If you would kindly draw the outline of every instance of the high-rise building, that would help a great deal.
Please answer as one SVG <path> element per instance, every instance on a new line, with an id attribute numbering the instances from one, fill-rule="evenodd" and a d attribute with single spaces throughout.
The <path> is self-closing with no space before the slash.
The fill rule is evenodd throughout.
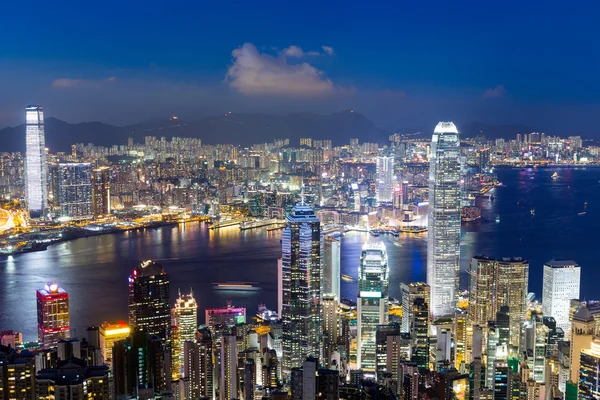
<path id="1" fill-rule="evenodd" d="M 592 400 L 600 398 L 600 338 L 594 337 L 590 348 L 581 350 L 580 359 L 580 365 L 578 377 L 578 399 L 585 400 Z"/>
<path id="2" fill-rule="evenodd" d="M 339 300 L 341 297 L 340 286 L 341 282 L 340 255 L 340 241 L 332 237 L 326 237 L 324 240 L 324 252 L 323 275 L 323 285 L 322 294 L 334 294 Z"/>
<path id="3" fill-rule="evenodd" d="M 315 215 L 313 209 L 302 202 L 293 207 L 291 214 L 287 216 L 287 225 L 282 234 L 282 309 L 283 331 L 282 335 L 283 355 L 283 373 L 288 375 L 292 368 L 301 366 L 303 361 L 309 356 L 320 357 L 321 349 L 321 292 L 323 245 L 323 237 L 319 220 Z"/>
<path id="4" fill-rule="evenodd" d="M 129 278 L 129 325 L 133 328 L 141 329 L 151 335 L 156 335 L 165 343 L 170 339 L 171 323 L 169 293 L 169 280 L 168 276 L 161 265 L 150 260 L 146 260 L 135 268 Z"/>
<path id="5" fill-rule="evenodd" d="M 377 325 L 386 324 L 388 319 L 389 287 L 389 276 L 387 252 L 385 245 L 382 241 L 367 241 L 362 249 L 358 280 L 357 319 L 357 367 L 367 374 L 374 374 L 376 367 L 376 337 Z"/>
<path id="6" fill-rule="evenodd" d="M 112 350 L 114 346 L 114 343 L 125 339 L 129 336 L 131 331 L 129 326 L 123 321 L 119 321 L 117 322 L 104 322 L 99 329 L 99 346 L 105 363 L 110 364 L 112 363 Z"/>
<path id="7" fill-rule="evenodd" d="M 110 173 L 111 171 L 109 167 L 100 167 L 92 171 L 92 211 L 94 216 L 105 216 L 109 215 L 111 210 L 110 201 Z"/>
<path id="8" fill-rule="evenodd" d="M 494 313 L 498 312 L 502 306 L 509 306 L 510 330 L 509 346 L 513 349 L 519 349 L 521 334 L 520 327 L 525 319 L 528 305 L 527 299 L 528 289 L 529 265 L 527 261 L 521 258 L 505 258 L 496 260 L 494 286 L 495 284 L 494 303 Z"/>
<path id="9" fill-rule="evenodd" d="M 407 333 L 410 332 L 411 326 L 411 316 L 413 309 L 414 301 L 418 298 L 423 298 L 428 305 L 430 301 L 430 287 L 426 283 L 420 282 L 413 282 L 408 284 L 404 283 L 400 284 L 402 296 L 402 321 L 401 332 Z"/>
<path id="10" fill-rule="evenodd" d="M 235 334 L 227 333 L 221 336 L 220 357 L 220 400 L 228 400 L 238 398 L 238 359 L 236 338 Z"/>
<path id="11" fill-rule="evenodd" d="M 477 256 L 472 258 L 470 270 L 469 301 L 468 305 L 469 309 L 468 313 L 470 324 L 484 326 L 490 321 L 495 320 L 494 299 L 494 281 L 496 277 L 495 270 L 496 260 L 483 256 Z"/>
<path id="12" fill-rule="evenodd" d="M 58 204 L 60 208 L 60 217 L 79 219 L 92 217 L 93 213 L 92 208 L 92 184 L 91 165 L 88 163 L 60 163 L 57 168 L 58 176 Z"/>
<path id="13" fill-rule="evenodd" d="M 44 347 L 49 347 L 54 346 L 62 339 L 68 339 L 70 336 L 70 321 L 69 296 L 67 292 L 56 283 L 50 282 L 36 292 L 37 298 L 38 332 L 38 339 Z"/>
<path id="14" fill-rule="evenodd" d="M 555 318 L 557 325 L 565 331 L 569 330 L 569 319 L 570 301 L 573 299 L 579 299 L 580 293 L 580 276 L 581 270 L 579 265 L 574 260 L 552 260 L 544 264 L 542 308 L 544 316 L 551 316 Z"/>
<path id="15" fill-rule="evenodd" d="M 393 190 L 395 185 L 394 172 L 394 157 L 392 156 L 383 155 L 376 158 L 376 196 L 378 203 L 387 202 L 393 202 Z"/>
<path id="16" fill-rule="evenodd" d="M 179 294 L 171 313 L 173 322 L 172 326 L 176 326 L 177 334 L 177 343 L 172 345 L 172 355 L 173 371 L 177 377 L 181 376 L 184 362 L 184 345 L 186 341 L 195 341 L 198 326 L 197 311 L 197 304 L 190 290 L 190 294 Z"/>
<path id="17" fill-rule="evenodd" d="M 412 306 L 411 319 L 411 328 L 410 332 L 411 342 L 411 361 L 416 363 L 420 369 L 429 369 L 430 346 L 429 333 L 429 307 L 423 298 L 416 298 Z"/>
<path id="18" fill-rule="evenodd" d="M 573 317 L 572 326 L 569 339 L 570 343 L 569 349 L 570 353 L 569 362 L 570 360 L 570 378 L 571 382 L 577 382 L 579 378 L 578 372 L 580 368 L 580 355 L 582 350 L 591 348 L 593 338 L 595 333 L 595 324 L 593 316 L 586 305 L 581 305 L 579 309 L 574 313 Z"/>
<path id="19" fill-rule="evenodd" d="M 223 328 L 231 328 L 238 324 L 242 324 L 246 323 L 246 307 L 234 307 L 231 302 L 227 302 L 226 307 L 210 308 L 205 308 L 205 324 L 213 333 Z"/>
<path id="20" fill-rule="evenodd" d="M 323 330 L 324 334 L 323 343 L 323 358 L 325 366 L 328 367 L 332 364 L 332 356 L 337 346 L 338 332 L 338 300 L 337 296 L 330 294 L 324 294 L 322 298 L 323 324 Z"/>
<path id="21" fill-rule="evenodd" d="M 429 181 L 428 232 L 427 261 L 427 282 L 431 289 L 431 297 L 430 312 L 434 318 L 454 315 L 458 294 L 460 251 L 460 230 L 461 226 L 460 203 L 460 143 L 457 129 L 453 122 L 440 122 L 436 127 L 432 136 Z"/>
<path id="22" fill-rule="evenodd" d="M 184 341 L 184 354 L 183 373 L 184 379 L 189 380 L 189 388 L 190 398 L 214 398 L 213 381 L 213 363 L 212 359 L 213 343 L 211 331 L 207 328 L 203 328 L 198 331 L 196 341 Z"/>
<path id="23" fill-rule="evenodd" d="M 26 107 L 26 158 L 25 162 L 26 176 L 26 200 L 30 216 L 35 218 L 43 216 L 48 207 L 48 176 L 45 142 L 43 107 L 39 105 L 31 105 Z"/>
<path id="24" fill-rule="evenodd" d="M 400 363 L 403 361 L 408 361 L 410 357 L 410 334 L 400 332 L 400 324 L 396 322 L 385 325 L 380 325 L 377 327 L 376 340 L 376 368 L 378 381 L 383 381 L 386 376 L 390 375 L 393 381 L 397 381 L 399 376 Z"/>

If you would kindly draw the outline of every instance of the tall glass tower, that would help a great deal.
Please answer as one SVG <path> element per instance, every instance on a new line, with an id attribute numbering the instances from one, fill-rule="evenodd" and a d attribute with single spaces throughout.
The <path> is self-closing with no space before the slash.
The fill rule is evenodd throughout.
<path id="1" fill-rule="evenodd" d="M 26 200 L 31 218 L 37 218 L 43 216 L 48 207 L 47 162 L 45 151 L 44 119 L 43 114 L 43 107 L 38 105 L 31 105 L 26 107 L 26 158 L 25 162 L 26 172 Z"/>
<path id="2" fill-rule="evenodd" d="M 132 328 L 139 328 L 144 330 L 148 334 L 158 336 L 165 344 L 170 340 L 171 332 L 171 319 L 169 295 L 169 279 L 162 266 L 150 260 L 146 260 L 134 269 L 129 278 L 129 323 Z"/>
<path id="3" fill-rule="evenodd" d="M 323 238 L 319 220 L 310 206 L 301 203 L 296 205 L 287 217 L 287 225 L 282 234 L 282 270 L 281 274 L 282 298 L 282 310 L 283 330 L 282 334 L 283 356 L 283 371 L 286 376 L 290 376 L 292 368 L 301 366 L 304 360 L 309 356 L 320 357 L 321 349 L 321 293 L 323 249 Z"/>
<path id="4" fill-rule="evenodd" d="M 377 325 L 386 324 L 388 320 L 389 286 L 388 260 L 385 244 L 380 241 L 367 241 L 362 249 L 358 280 L 357 319 L 357 367 L 368 374 L 375 374 L 376 368 L 376 339 Z"/>
<path id="5" fill-rule="evenodd" d="M 394 157 L 392 156 L 383 155 L 376 158 L 376 196 L 378 203 L 385 202 L 393 202 L 394 176 Z"/>
<path id="6" fill-rule="evenodd" d="M 458 293 L 459 275 L 460 248 L 459 244 L 461 223 L 460 206 L 460 145 L 458 131 L 453 122 L 439 122 L 432 137 L 430 163 L 429 189 L 428 236 L 427 265 L 427 281 L 431 289 L 431 300 L 430 309 L 431 315 L 435 318 L 454 315 Z"/>

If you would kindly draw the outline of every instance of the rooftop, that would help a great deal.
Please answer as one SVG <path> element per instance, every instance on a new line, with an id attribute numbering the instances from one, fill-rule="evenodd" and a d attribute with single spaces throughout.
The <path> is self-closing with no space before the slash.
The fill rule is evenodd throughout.
<path id="1" fill-rule="evenodd" d="M 568 259 L 554 259 L 544 264 L 547 266 L 554 268 L 577 267 L 579 267 L 579 266 L 574 260 Z"/>
<path id="2" fill-rule="evenodd" d="M 439 122 L 436 127 L 434 131 L 434 133 L 451 133 L 458 134 L 458 130 L 453 122 Z"/>

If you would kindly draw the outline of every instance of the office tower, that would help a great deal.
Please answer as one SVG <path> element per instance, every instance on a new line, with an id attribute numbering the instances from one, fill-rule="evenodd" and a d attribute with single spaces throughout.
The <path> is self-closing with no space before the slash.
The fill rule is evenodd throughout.
<path id="1" fill-rule="evenodd" d="M 158 336 L 165 343 L 170 339 L 171 321 L 170 315 L 169 286 L 169 280 L 168 276 L 161 265 L 150 260 L 146 260 L 135 268 L 129 278 L 129 325 L 133 328 L 143 329 L 148 334 Z"/>
<path id="2" fill-rule="evenodd" d="M 303 202 L 293 207 L 291 214 L 287 216 L 287 224 L 282 234 L 282 309 L 283 331 L 282 335 L 283 353 L 283 374 L 288 375 L 293 367 L 299 367 L 308 356 L 320 357 L 320 336 L 322 332 L 321 321 L 321 307 L 320 290 L 322 277 L 321 273 L 323 253 L 323 238 L 319 220 L 315 215 L 313 209 Z"/>
<path id="3" fill-rule="evenodd" d="M 411 361 L 416 363 L 420 369 L 429 369 L 430 342 L 429 341 L 429 307 L 423 298 L 416 298 L 412 306 L 411 319 L 411 328 L 410 332 L 411 342 Z"/>
<path id="4" fill-rule="evenodd" d="M 213 385 L 213 373 L 212 350 L 213 347 L 212 334 L 208 328 L 203 328 L 198 331 L 196 340 L 192 341 L 185 341 L 183 353 L 184 354 L 183 373 L 184 379 L 189 380 L 189 386 L 190 398 L 196 399 L 205 397 L 208 398 L 213 398 L 214 394 Z"/>
<path id="5" fill-rule="evenodd" d="M 399 399 L 406 400 L 419 400 L 419 368 L 417 364 L 412 362 L 402 362 L 400 365 L 399 376 L 396 393 Z"/>
<path id="6" fill-rule="evenodd" d="M 509 344 L 511 348 L 511 352 L 515 349 L 519 349 L 520 338 L 521 336 L 520 327 L 526 316 L 527 308 L 529 265 L 527 261 L 520 258 L 504 258 L 496 261 L 496 276 L 494 280 L 495 288 L 494 313 L 498 312 L 502 306 L 509 306 L 510 326 L 510 337 Z"/>
<path id="7" fill-rule="evenodd" d="M 48 207 L 47 166 L 45 143 L 43 107 L 39 105 L 31 105 L 26 107 L 26 157 L 25 161 L 26 179 L 26 199 L 30 217 L 35 218 L 43 216 Z"/>
<path id="8" fill-rule="evenodd" d="M 227 302 L 226 307 L 210 308 L 205 309 L 205 324 L 211 331 L 215 332 L 222 328 L 231 328 L 238 324 L 244 324 L 246 321 L 246 307 L 234 307 L 231 302 Z"/>
<path id="9" fill-rule="evenodd" d="M 594 337 L 592 342 L 590 348 L 582 349 L 580 356 L 580 366 L 578 376 L 578 380 L 573 382 L 579 382 L 578 397 L 576 398 L 583 400 L 591 400 L 600 398 L 600 338 Z"/>
<path id="10" fill-rule="evenodd" d="M 493 366 L 493 371 L 494 371 L 492 383 L 491 388 L 493 388 L 494 394 L 494 400 L 503 400 L 508 399 L 511 392 L 510 381 L 511 376 L 511 372 L 510 368 L 506 359 L 496 359 Z"/>
<path id="11" fill-rule="evenodd" d="M 394 168 L 394 157 L 392 156 L 382 155 L 384 156 L 378 156 L 376 160 L 376 197 L 378 203 L 389 202 L 393 202 L 393 190 L 395 185 Z"/>
<path id="12" fill-rule="evenodd" d="M 378 381 L 383 381 L 386 374 L 390 374 L 397 379 L 399 364 L 402 360 L 408 361 L 410 353 L 409 346 L 410 346 L 409 335 L 406 334 L 402 335 L 400 331 L 400 324 L 396 323 L 390 323 L 383 325 L 378 325 L 376 333 L 376 376 Z"/>
<path id="13" fill-rule="evenodd" d="M 426 283 L 420 282 L 414 282 L 409 284 L 403 283 L 400 284 L 401 288 L 402 304 L 402 324 L 401 331 L 406 333 L 410 332 L 411 326 L 411 314 L 413 309 L 414 301 L 418 298 L 423 298 L 428 305 L 430 301 L 430 287 Z"/>
<path id="14" fill-rule="evenodd" d="M 119 321 L 117 322 L 104 322 L 99 329 L 99 346 L 105 363 L 110 364 L 112 363 L 112 351 L 115 342 L 127 339 L 131 331 L 130 327 L 123 321 Z"/>
<path id="15" fill-rule="evenodd" d="M 324 252 L 323 275 L 323 283 L 322 294 L 333 294 L 339 299 L 341 298 L 340 287 L 341 282 L 340 255 L 340 241 L 332 237 L 326 237 L 324 240 Z"/>
<path id="16" fill-rule="evenodd" d="M 454 358 L 455 368 L 458 370 L 464 370 L 462 366 L 468 366 L 470 359 L 470 344 L 472 340 L 472 328 L 469 330 L 468 317 L 468 312 L 465 310 L 461 310 L 456 313 L 453 321 L 454 325 L 453 329 L 455 345 L 454 346 Z"/>
<path id="17" fill-rule="evenodd" d="M 168 369 L 171 366 L 167 364 L 165 348 L 160 337 L 147 333 L 140 329 L 135 329 L 127 339 L 114 343 L 113 350 L 113 381 L 115 398 L 142 398 L 149 399 L 166 389 Z"/>
<path id="18" fill-rule="evenodd" d="M 309 357 L 302 363 L 302 367 L 294 367 L 291 374 L 291 400 L 313 400 L 317 399 L 330 400 L 335 400 L 339 399 L 339 372 L 334 370 L 320 369 L 318 363 L 318 359 Z"/>
<path id="19" fill-rule="evenodd" d="M 324 334 L 323 343 L 323 360 L 326 367 L 330 367 L 332 362 L 333 355 L 337 349 L 338 329 L 338 298 L 334 295 L 328 294 L 324 294 L 322 298 L 323 322 L 323 330 Z"/>
<path id="20" fill-rule="evenodd" d="M 439 326 L 434 330 L 436 335 L 435 345 L 433 352 L 435 359 L 434 370 L 441 372 L 441 371 L 449 369 L 453 360 L 452 351 L 452 330 L 446 326 Z"/>
<path id="21" fill-rule="evenodd" d="M 460 164 L 459 159 L 460 145 L 458 132 L 453 122 L 440 122 L 436 127 L 432 138 L 429 179 L 428 232 L 427 257 L 427 282 L 431 289 L 431 297 L 430 312 L 434 318 L 449 316 L 454 316 L 458 292 L 459 277 L 460 245 L 459 247 L 461 222 L 460 207 Z"/>
<path id="22" fill-rule="evenodd" d="M 595 324 L 593 316 L 584 303 L 573 315 L 572 327 L 569 339 L 570 343 L 570 378 L 571 382 L 577 382 L 579 378 L 578 372 L 580 365 L 580 355 L 582 350 L 590 348 L 592 344 L 592 340 L 595 333 Z"/>
<path id="23" fill-rule="evenodd" d="M 572 260 L 551 260 L 544 265 L 542 306 L 543 314 L 547 316 L 551 316 L 555 318 L 557 325 L 565 331 L 569 329 L 569 312 L 571 299 L 579 299 L 580 293 L 580 266 Z"/>
<path id="24" fill-rule="evenodd" d="M 109 167 L 100 167 L 92 171 L 92 212 L 95 217 L 110 215 L 111 208 L 110 203 L 110 179 L 111 171 Z"/>
<path id="25" fill-rule="evenodd" d="M 190 290 L 190 294 L 179 294 L 174 307 L 171 311 L 172 321 L 172 332 L 174 326 L 177 332 L 177 341 L 173 340 L 172 347 L 172 369 L 176 379 L 182 375 L 182 370 L 184 362 L 184 343 L 187 341 L 195 341 L 195 338 L 198 326 L 197 317 L 197 305 L 192 293 Z"/>
<path id="26" fill-rule="evenodd" d="M 220 385 L 220 400 L 228 400 L 238 398 L 238 373 L 237 369 L 238 361 L 237 346 L 236 335 L 228 332 L 221 336 L 220 357 L 220 377 L 219 381 Z"/>
<path id="27" fill-rule="evenodd" d="M 470 268 L 469 303 L 469 324 L 485 326 L 488 322 L 495 319 L 494 298 L 494 281 L 496 277 L 495 272 L 496 260 L 483 256 L 476 256 L 472 258 Z"/>
<path id="28" fill-rule="evenodd" d="M 36 291 L 37 301 L 38 339 L 44 347 L 56 346 L 60 339 L 66 339 L 70 337 L 70 323 L 69 296 L 67 292 L 56 283 L 51 282 Z"/>
<path id="29" fill-rule="evenodd" d="M 93 215 L 92 206 L 92 194 L 91 167 L 89 163 L 60 163 L 57 168 L 58 174 L 58 201 L 54 203 L 60 207 L 60 216 L 66 218 L 80 219 L 81 218 L 88 218 Z"/>
<path id="30" fill-rule="evenodd" d="M 546 351 L 548 335 L 548 328 L 544 325 L 542 316 L 532 311 L 531 314 L 531 318 L 524 324 L 524 334 L 525 338 L 523 347 L 526 361 L 530 371 L 530 378 L 539 383 L 543 383 L 545 380 L 545 375 Z"/>
<path id="31" fill-rule="evenodd" d="M 381 241 L 368 241 L 363 245 L 361 257 L 358 280 L 357 319 L 357 367 L 368 374 L 374 374 L 376 366 L 376 335 L 377 325 L 386 324 L 388 319 L 389 283 L 388 259 L 385 244 Z"/>

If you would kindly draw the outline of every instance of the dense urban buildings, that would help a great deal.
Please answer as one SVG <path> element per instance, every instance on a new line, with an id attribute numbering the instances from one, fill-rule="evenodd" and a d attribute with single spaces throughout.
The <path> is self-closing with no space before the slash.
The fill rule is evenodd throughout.
<path id="1" fill-rule="evenodd" d="M 26 107 L 26 159 L 25 163 L 26 175 L 26 198 L 29 212 L 32 217 L 38 217 L 43 216 L 48 207 L 48 197 L 47 178 L 48 174 L 45 144 L 44 121 L 43 107 L 38 105 L 31 105 Z"/>
<path id="2" fill-rule="evenodd" d="M 93 214 L 92 179 L 92 172 L 90 163 L 60 163 L 56 166 L 57 170 L 57 193 L 54 197 L 54 208 L 59 210 L 58 215 L 63 218 L 78 219 L 91 218 Z"/>
<path id="3" fill-rule="evenodd" d="M 431 313 L 434 318 L 454 315 L 458 295 L 460 248 L 459 244 L 460 238 L 461 217 L 460 212 L 460 143 L 457 128 L 452 122 L 440 122 L 435 128 L 431 143 L 431 154 L 429 176 L 429 200 L 427 262 L 427 282 L 431 289 Z"/>

